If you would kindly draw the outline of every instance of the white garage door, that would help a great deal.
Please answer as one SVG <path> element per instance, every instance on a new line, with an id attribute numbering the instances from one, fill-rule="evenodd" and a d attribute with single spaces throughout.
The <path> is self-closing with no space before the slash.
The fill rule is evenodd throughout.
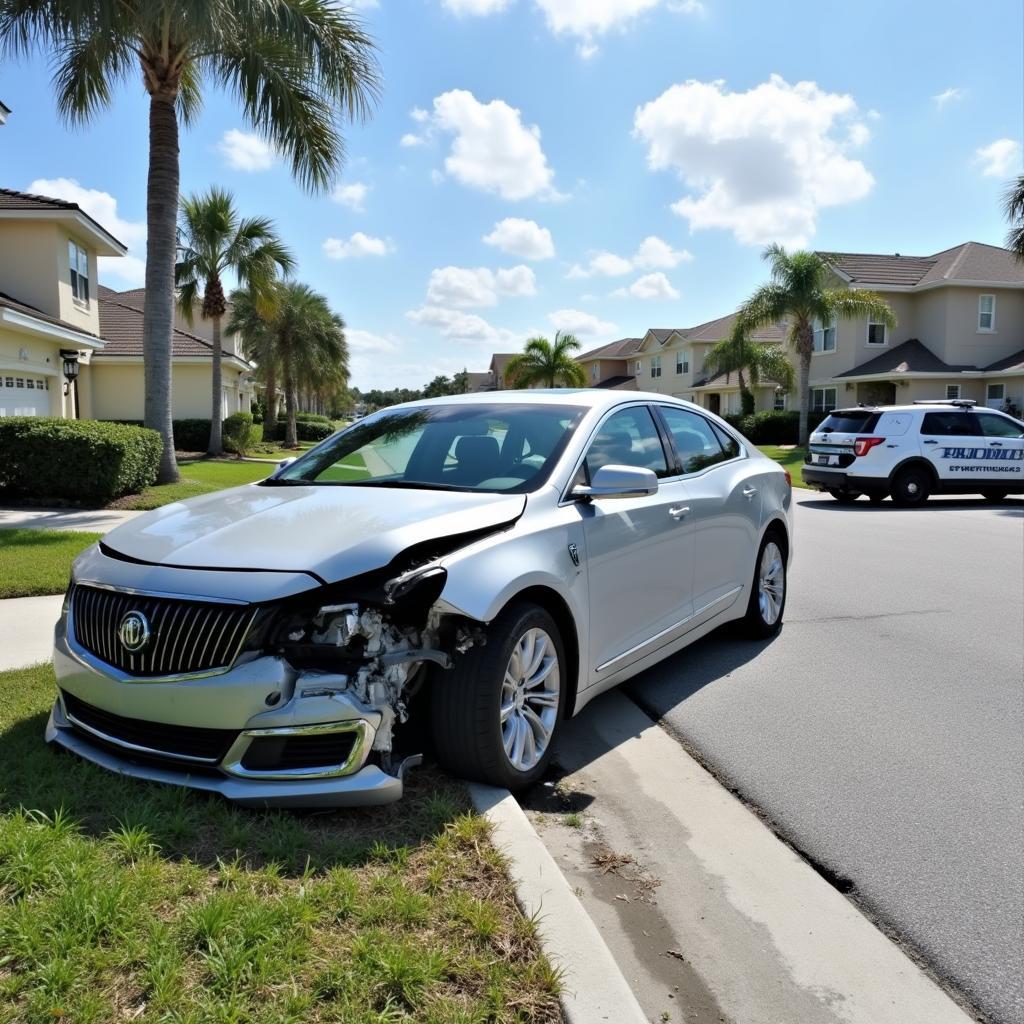
<path id="1" fill-rule="evenodd" d="M 38 377 L 9 375 L 0 370 L 0 416 L 16 416 L 49 415 L 49 384 L 46 378 Z"/>

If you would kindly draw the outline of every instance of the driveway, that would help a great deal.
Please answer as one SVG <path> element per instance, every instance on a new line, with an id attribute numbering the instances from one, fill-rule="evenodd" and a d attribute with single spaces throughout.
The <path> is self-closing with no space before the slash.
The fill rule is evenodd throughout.
<path id="1" fill-rule="evenodd" d="M 713 635 L 628 684 L 626 691 L 720 778 L 769 819 L 778 832 L 820 867 L 829 878 L 992 1018 L 1004 1024 L 1024 1024 L 1024 810 L 1024 502 L 990 506 L 979 500 L 934 498 L 923 510 L 902 510 L 860 502 L 848 508 L 808 491 L 798 491 L 796 556 L 784 631 L 764 648 Z"/>

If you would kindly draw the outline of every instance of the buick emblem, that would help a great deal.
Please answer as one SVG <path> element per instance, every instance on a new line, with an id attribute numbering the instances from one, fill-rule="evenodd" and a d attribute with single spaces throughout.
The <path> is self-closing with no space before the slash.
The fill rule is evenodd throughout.
<path id="1" fill-rule="evenodd" d="M 138 611 L 130 611 L 123 616 L 118 629 L 118 634 L 121 644 L 128 652 L 133 653 L 141 651 L 148 643 L 150 639 L 150 625 L 145 615 Z"/>

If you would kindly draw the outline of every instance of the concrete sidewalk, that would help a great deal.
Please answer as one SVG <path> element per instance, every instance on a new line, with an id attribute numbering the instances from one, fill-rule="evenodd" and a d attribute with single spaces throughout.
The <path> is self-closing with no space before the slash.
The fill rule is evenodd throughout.
<path id="1" fill-rule="evenodd" d="M 0 601 L 0 671 L 25 667 L 50 660 L 53 652 L 53 631 L 60 614 L 63 595 L 44 596 L 8 599 Z"/>
<path id="2" fill-rule="evenodd" d="M 31 528 L 104 533 L 144 513 L 139 511 L 121 510 L 89 510 L 60 508 L 48 509 L 20 509 L 0 508 L 0 529 L 9 528 Z"/>

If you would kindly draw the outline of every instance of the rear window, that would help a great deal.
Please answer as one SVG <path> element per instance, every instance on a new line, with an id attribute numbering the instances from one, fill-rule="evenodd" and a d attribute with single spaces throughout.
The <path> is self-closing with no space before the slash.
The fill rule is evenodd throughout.
<path id="1" fill-rule="evenodd" d="M 867 433 L 873 430 L 879 419 L 879 413 L 872 410 L 839 410 L 831 412 L 816 430 L 822 432 L 855 433 Z"/>
<path id="2" fill-rule="evenodd" d="M 921 434 L 928 436 L 958 436 L 973 435 L 977 434 L 975 415 L 965 410 L 957 409 L 955 410 L 926 413 L 923 418 L 921 428 Z"/>

